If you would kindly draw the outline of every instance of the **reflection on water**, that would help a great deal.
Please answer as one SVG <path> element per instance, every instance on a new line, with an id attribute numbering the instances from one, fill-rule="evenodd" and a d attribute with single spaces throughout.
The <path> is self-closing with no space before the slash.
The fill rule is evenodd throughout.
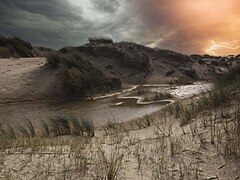
<path id="1" fill-rule="evenodd" d="M 48 103 L 28 104 L 10 105 L 0 106 L 0 122 L 20 122 L 25 119 L 29 119 L 37 122 L 48 119 L 50 117 L 57 115 L 74 114 L 77 116 L 84 116 L 89 118 L 93 120 L 96 125 L 100 125 L 110 120 L 123 121 L 127 121 L 147 115 L 157 111 L 169 103 L 169 101 L 157 102 L 147 105 L 135 104 L 140 98 L 127 97 L 126 90 L 125 92 L 114 95 L 104 98 L 99 98 L 95 100 L 88 100 L 72 102 L 60 103 Z M 174 94 L 178 95 L 179 93 L 184 91 L 184 95 L 194 94 L 202 92 L 203 89 L 207 90 L 211 86 L 200 84 L 196 84 L 191 86 L 176 86 L 175 89 L 168 86 L 150 85 L 152 86 L 140 86 L 135 88 L 134 90 L 145 89 L 152 91 L 169 91 Z M 126 98 L 123 98 L 117 99 L 118 96 Z M 114 106 L 119 102 L 118 106 Z"/>
<path id="2" fill-rule="evenodd" d="M 195 82 L 194 84 L 186 85 L 177 86 L 161 87 L 153 87 L 152 86 L 151 91 L 166 91 L 175 96 L 179 98 L 188 98 L 201 93 L 211 90 L 212 86 L 212 83 Z"/>

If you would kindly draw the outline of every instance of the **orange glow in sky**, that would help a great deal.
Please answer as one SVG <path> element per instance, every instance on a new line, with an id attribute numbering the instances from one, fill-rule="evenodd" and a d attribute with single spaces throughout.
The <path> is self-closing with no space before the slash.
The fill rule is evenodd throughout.
<path id="1" fill-rule="evenodd" d="M 175 32 L 176 36 L 171 38 L 171 40 L 165 38 L 165 46 L 173 46 L 177 50 L 188 53 L 209 53 L 219 55 L 236 54 L 240 54 L 240 50 L 238 41 L 240 40 L 240 0 L 173 0 L 169 1 L 161 0 L 149 0 L 157 7 L 159 14 L 159 18 L 163 18 L 162 17 L 164 11 L 164 18 L 168 18 L 169 26 L 172 31 Z M 163 25 L 159 24 L 159 28 Z M 181 43 L 178 47 L 177 43 Z"/>

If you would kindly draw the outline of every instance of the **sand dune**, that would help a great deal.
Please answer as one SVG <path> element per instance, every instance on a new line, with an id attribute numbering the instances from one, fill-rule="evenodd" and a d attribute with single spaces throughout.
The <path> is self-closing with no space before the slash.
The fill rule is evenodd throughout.
<path id="1" fill-rule="evenodd" d="M 46 98 L 51 99 L 53 94 L 57 94 L 59 85 L 58 82 L 57 72 L 47 68 L 43 65 L 47 62 L 45 58 L 22 58 L 18 59 L 14 59 L 0 59 L 0 76 L 1 74 L 0 83 L 0 103 L 8 102 L 25 101 L 46 100 Z"/>

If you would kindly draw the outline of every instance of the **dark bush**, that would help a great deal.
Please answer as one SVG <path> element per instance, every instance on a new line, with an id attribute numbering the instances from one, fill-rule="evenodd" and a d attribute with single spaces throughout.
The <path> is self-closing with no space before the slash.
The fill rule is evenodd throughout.
<path id="1" fill-rule="evenodd" d="M 12 37 L 8 38 L 1 36 L 0 37 L 0 57 L 30 57 L 34 56 L 33 49 L 32 45 L 30 43 L 23 40 L 17 37 Z M 5 52 L 2 52 L 3 51 Z"/>
<path id="2" fill-rule="evenodd" d="M 166 76 L 169 76 L 175 73 L 175 70 L 171 70 L 166 72 Z"/>
<path id="3" fill-rule="evenodd" d="M 234 67 L 230 69 L 229 70 L 228 72 L 222 75 L 220 75 L 216 78 L 215 83 L 214 82 L 216 88 L 225 87 L 230 85 L 235 87 L 233 88 L 240 87 L 240 67 L 238 66 L 239 67 Z"/>
<path id="4" fill-rule="evenodd" d="M 5 47 L 0 47 L 0 57 L 2 58 L 6 58 L 10 57 L 10 54 L 7 48 Z"/>
<path id="5" fill-rule="evenodd" d="M 47 55 L 47 65 L 48 65 L 53 68 L 57 68 L 58 64 L 59 66 L 60 60 L 62 57 L 60 53 L 51 53 Z"/>
<path id="6" fill-rule="evenodd" d="M 198 63 L 202 65 L 205 65 L 207 63 L 203 60 L 198 60 Z"/>
<path id="7" fill-rule="evenodd" d="M 88 39 L 90 44 L 109 44 L 113 43 L 113 40 L 111 38 L 107 37 L 89 37 Z"/>
<path id="8" fill-rule="evenodd" d="M 193 79 L 197 79 L 198 76 L 197 75 L 196 71 L 193 69 L 185 69 L 183 72 L 184 74 Z"/>

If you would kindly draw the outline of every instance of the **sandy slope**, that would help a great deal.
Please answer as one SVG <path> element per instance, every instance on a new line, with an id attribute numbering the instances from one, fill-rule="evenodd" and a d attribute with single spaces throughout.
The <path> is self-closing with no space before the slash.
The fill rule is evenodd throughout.
<path id="1" fill-rule="evenodd" d="M 8 102 L 23 101 L 45 100 L 49 98 L 54 94 L 58 94 L 59 90 L 58 89 L 59 86 L 58 81 L 57 72 L 54 72 L 50 69 L 46 69 L 44 66 L 46 59 L 44 58 L 21 58 L 19 59 L 0 59 L 0 99 L 0 103 Z"/>

